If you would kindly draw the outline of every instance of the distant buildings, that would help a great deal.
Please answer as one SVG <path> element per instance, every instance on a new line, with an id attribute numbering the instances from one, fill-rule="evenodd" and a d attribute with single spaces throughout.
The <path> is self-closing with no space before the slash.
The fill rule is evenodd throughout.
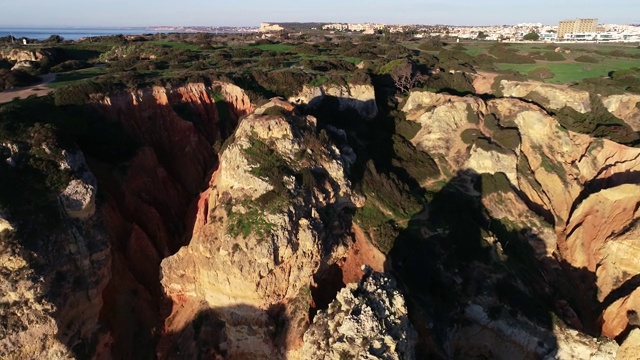
<path id="1" fill-rule="evenodd" d="M 364 23 L 366 24 L 356 23 L 337 23 L 331 24 L 323 25 L 322 29 L 324 30 L 345 31 L 349 31 L 362 32 L 366 34 L 372 34 L 379 30 L 383 30 L 386 29 L 386 25 L 380 24 Z"/>
<path id="2" fill-rule="evenodd" d="M 276 32 L 284 30 L 285 29 L 281 26 L 277 24 L 272 24 L 264 22 L 262 22 L 260 28 L 260 32 Z"/>
<path id="3" fill-rule="evenodd" d="M 560 21 L 558 26 L 557 35 L 557 39 L 564 39 L 566 34 L 591 33 L 596 33 L 598 26 L 598 21 L 595 17 L 590 19 L 586 19 L 564 20 Z"/>

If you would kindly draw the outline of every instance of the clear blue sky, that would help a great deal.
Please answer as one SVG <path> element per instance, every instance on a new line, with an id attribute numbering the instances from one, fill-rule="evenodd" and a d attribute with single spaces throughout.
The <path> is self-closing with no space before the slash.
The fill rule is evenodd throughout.
<path id="1" fill-rule="evenodd" d="M 256 26 L 262 21 L 371 22 L 393 24 L 444 24 L 467 25 L 513 24 L 521 22 L 541 22 L 547 24 L 555 23 L 559 20 L 580 17 L 597 17 L 600 23 L 640 23 L 640 0 L 462 0 L 317 0 L 313 1 L 271 0 L 112 0 L 0 0 L 0 27 L 67 26 L 130 26 L 175 25 L 232 26 L 247 25 Z"/>

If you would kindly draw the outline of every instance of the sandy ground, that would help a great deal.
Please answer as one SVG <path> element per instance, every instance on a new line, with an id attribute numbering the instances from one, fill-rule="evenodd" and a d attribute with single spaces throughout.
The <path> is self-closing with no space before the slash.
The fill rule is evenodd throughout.
<path id="1" fill-rule="evenodd" d="M 477 94 L 491 94 L 491 88 L 493 84 L 495 79 L 499 74 L 483 72 L 478 72 L 473 82 L 473 85 L 475 89 Z"/>
<path id="2" fill-rule="evenodd" d="M 339 265 L 341 267 L 343 275 L 343 282 L 346 284 L 360 281 L 363 275 L 362 265 L 367 265 L 376 271 L 383 272 L 385 269 L 386 256 L 382 253 L 372 244 L 359 226 L 352 224 L 355 242 Z"/>
<path id="3" fill-rule="evenodd" d="M 41 96 L 47 95 L 53 90 L 46 85 L 55 80 L 57 74 L 50 73 L 40 76 L 42 82 L 38 84 L 31 86 L 25 87 L 2 91 L 0 93 L 0 103 L 4 103 L 12 101 L 13 99 L 17 97 L 21 99 L 24 99 L 32 95 Z"/>

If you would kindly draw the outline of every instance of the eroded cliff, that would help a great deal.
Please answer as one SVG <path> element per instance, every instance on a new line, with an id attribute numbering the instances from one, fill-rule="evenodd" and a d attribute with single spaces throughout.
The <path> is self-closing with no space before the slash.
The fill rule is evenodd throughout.
<path id="1" fill-rule="evenodd" d="M 565 129 L 559 110 L 586 114 L 596 108 L 591 95 L 533 83 L 502 82 L 505 98 L 464 97 L 426 92 L 411 92 L 396 115 L 376 103 L 374 86 L 306 88 L 295 101 L 310 105 L 300 107 L 278 98 L 255 110 L 242 89 L 226 83 L 192 84 L 170 89 L 157 87 L 126 93 L 92 96 L 91 104 L 113 125 L 121 126 L 135 152 L 126 162 L 110 161 L 73 152 L 64 153 L 63 168 L 73 174 L 60 190 L 58 209 L 64 213 L 62 228 L 36 240 L 38 252 L 11 239 L 20 224 L 0 212 L 0 230 L 4 234 L 0 261 L 2 297 L 0 353 L 20 358 L 263 358 L 438 358 L 632 358 L 637 352 L 640 264 L 637 259 L 640 150 L 598 137 Z M 601 98 L 609 111 L 633 126 L 635 99 Z M 1 144 L 9 164 L 19 160 L 20 144 Z M 303 113 L 314 109 L 314 98 L 326 107 L 317 118 Z M 331 112 L 352 117 L 351 122 L 330 121 Z M 405 165 L 435 166 L 429 173 Z M 366 264 L 385 274 L 362 270 Z M 411 195 L 421 200 L 409 203 Z"/>
<path id="2" fill-rule="evenodd" d="M 586 332 L 615 338 L 634 324 L 628 314 L 637 310 L 633 291 L 640 267 L 636 261 L 630 259 L 636 251 L 638 209 L 637 178 L 640 150 L 567 130 L 552 116 L 538 106 L 515 99 L 495 99 L 486 101 L 472 97 L 460 98 L 448 94 L 412 93 L 403 108 L 408 120 L 420 123 L 420 129 L 411 140 L 418 148 L 431 154 L 445 173 L 459 173 L 466 169 L 474 171 L 463 176 L 476 185 L 467 192 L 481 197 L 482 203 L 492 218 L 507 225 L 505 230 L 520 232 L 512 241 L 525 241 L 534 252 L 538 268 L 542 275 L 540 286 L 553 300 L 565 322 Z M 515 245 L 502 242 L 502 247 Z M 570 288 L 563 288 L 568 281 Z"/>
<path id="3" fill-rule="evenodd" d="M 338 148 L 326 136 L 321 142 L 315 118 L 296 116 L 282 109 L 282 115 L 252 115 L 242 120 L 235 134 L 222 153 L 220 164 L 201 202 L 199 218 L 203 220 L 194 230 L 192 242 L 162 263 L 162 282 L 166 295 L 173 301 L 173 311 L 165 324 L 168 337 L 181 331 L 192 319 L 184 313 L 213 311 L 221 322 L 225 340 L 224 354 L 231 357 L 253 356 L 259 358 L 283 357 L 288 352 L 296 351 L 307 322 L 311 300 L 311 280 L 318 271 L 335 263 L 345 252 L 346 233 L 350 227 L 348 212 L 363 201 L 351 190 L 347 174 L 354 159 L 349 147 Z M 159 352 L 161 358 L 175 357 L 175 348 Z M 273 102 L 266 107 L 281 108 Z"/>

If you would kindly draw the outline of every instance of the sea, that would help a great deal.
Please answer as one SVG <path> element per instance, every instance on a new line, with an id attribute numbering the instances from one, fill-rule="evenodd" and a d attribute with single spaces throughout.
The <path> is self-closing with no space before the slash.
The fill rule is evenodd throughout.
<path id="1" fill-rule="evenodd" d="M 0 28 L 0 37 L 12 35 L 16 38 L 20 38 L 25 37 L 30 39 L 43 40 L 48 38 L 52 35 L 58 35 L 62 37 L 66 40 L 77 40 L 81 38 L 99 36 L 116 35 L 120 34 L 125 35 L 132 35 L 154 33 L 180 32 L 178 31 L 167 31 L 149 30 L 145 28 Z"/>

